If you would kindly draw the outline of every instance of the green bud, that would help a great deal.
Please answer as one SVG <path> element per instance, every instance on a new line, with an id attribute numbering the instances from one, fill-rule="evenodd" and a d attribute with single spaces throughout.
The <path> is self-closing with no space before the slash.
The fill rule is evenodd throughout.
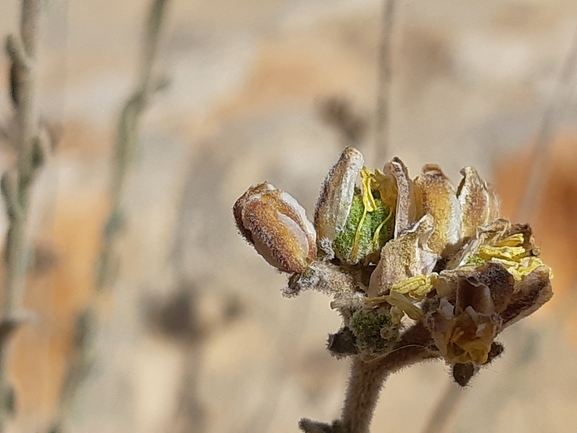
<path id="1" fill-rule="evenodd" d="M 393 323 L 389 310 L 361 309 L 353 313 L 349 327 L 356 338 L 356 344 L 359 351 L 370 356 L 374 356 L 388 352 L 398 340 L 399 334 L 399 325 Z"/>

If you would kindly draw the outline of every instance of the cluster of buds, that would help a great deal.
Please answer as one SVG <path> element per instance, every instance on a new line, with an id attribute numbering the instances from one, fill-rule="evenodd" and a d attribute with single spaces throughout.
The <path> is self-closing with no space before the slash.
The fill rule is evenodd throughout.
<path id="1" fill-rule="evenodd" d="M 433 356 L 442 358 L 453 367 L 453 377 L 464 386 L 476 371 L 502 352 L 502 346 L 494 340 L 503 329 L 534 312 L 552 297 L 551 269 L 542 262 L 528 225 L 514 224 L 499 216 L 499 200 L 492 187 L 470 166 L 461 170 L 462 180 L 456 189 L 437 165 L 427 164 L 415 179 L 410 178 L 406 167 L 400 159 L 394 158 L 380 170 L 371 171 L 364 167 L 363 155 L 354 148 L 346 148 L 323 182 L 312 225 L 305 211 L 293 197 L 265 182 L 248 190 L 234 205 L 234 215 L 240 232 L 271 265 L 291 275 L 284 295 L 294 296 L 303 290 L 318 290 L 333 296 L 332 307 L 339 310 L 343 318 L 343 327 L 329 338 L 329 351 L 338 356 L 357 356 L 366 361 L 385 356 L 394 350 L 408 328 L 417 324 L 428 332 L 427 346 Z"/>

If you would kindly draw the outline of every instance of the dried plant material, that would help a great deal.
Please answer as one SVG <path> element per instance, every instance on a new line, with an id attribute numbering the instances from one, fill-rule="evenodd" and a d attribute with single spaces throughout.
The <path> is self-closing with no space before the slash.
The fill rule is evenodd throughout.
<path id="1" fill-rule="evenodd" d="M 381 195 L 386 203 L 390 203 L 391 199 L 396 195 L 395 214 L 395 224 L 394 237 L 396 238 L 409 229 L 415 220 L 415 206 L 414 199 L 413 184 L 409 177 L 407 168 L 401 160 L 395 157 L 388 163 L 384 167 L 384 174 L 390 176 L 395 179 L 396 183 L 392 189 L 390 182 L 382 182 Z"/>
<path id="2" fill-rule="evenodd" d="M 461 170 L 463 178 L 457 190 L 437 165 L 427 164 L 416 180 L 411 180 L 404 164 L 397 157 L 385 164 L 382 172 L 361 168 L 362 155 L 347 147 L 326 178 L 316 209 L 315 226 L 322 239 L 314 243 L 314 231 L 310 233 L 302 208 L 290 200 L 281 198 L 280 191 L 266 183 L 250 189 L 235 204 L 234 213 L 240 231 L 271 264 L 281 270 L 292 273 L 285 294 L 291 296 L 303 290 L 316 290 L 333 296 L 331 307 L 338 310 L 344 320 L 341 329 L 329 338 L 328 349 L 337 357 L 352 356 L 353 365 L 342 418 L 328 425 L 304 419 L 300 425 L 303 431 L 366 433 L 382 382 L 392 372 L 425 359 L 440 358 L 451 366 L 453 379 L 464 387 L 475 374 L 504 350 L 496 340 L 501 330 L 534 312 L 552 297 L 551 269 L 543 263 L 528 225 L 515 224 L 499 217 L 499 200 L 492 188 L 472 167 Z"/>
<path id="3" fill-rule="evenodd" d="M 478 172 L 473 167 L 465 167 L 461 171 L 463 178 L 457 190 L 457 195 L 462 214 L 461 232 L 460 236 L 464 239 L 470 238 L 475 236 L 478 227 L 483 227 L 499 217 L 500 202 L 498 197 L 492 186 L 479 176 Z"/>
<path id="4" fill-rule="evenodd" d="M 423 167 L 421 175 L 414 180 L 415 200 L 417 208 L 417 217 L 420 218 L 425 215 L 431 215 L 435 223 L 434 230 L 428 243 L 428 247 L 435 253 L 445 257 L 450 253 L 454 252 L 461 239 L 461 222 L 462 218 L 461 209 L 455 190 L 438 165 L 430 164 Z"/>
<path id="5" fill-rule="evenodd" d="M 295 273 L 302 273 L 316 257 L 316 233 L 312 224 L 308 221 L 304 208 L 290 195 L 266 182 L 249 189 L 235 204 L 234 213 L 238 229 L 245 238 L 269 264 L 284 272 Z"/>
<path id="6" fill-rule="evenodd" d="M 430 251 L 427 246 L 434 230 L 434 221 L 430 215 L 425 215 L 411 230 L 388 242 L 381 251 L 381 259 L 372 275 L 368 292 L 369 296 L 378 296 L 387 293 L 392 286 L 412 277 L 425 274 L 432 271 L 437 259 L 437 255 Z"/>

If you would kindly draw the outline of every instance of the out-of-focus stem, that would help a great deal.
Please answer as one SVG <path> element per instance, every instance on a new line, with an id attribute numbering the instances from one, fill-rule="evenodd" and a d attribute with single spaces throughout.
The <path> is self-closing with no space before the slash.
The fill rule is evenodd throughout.
<path id="1" fill-rule="evenodd" d="M 4 431 L 7 420 L 14 414 L 14 390 L 8 380 L 6 370 L 8 353 L 6 341 L 9 335 L 18 325 L 18 315 L 22 312 L 25 294 L 27 266 L 29 247 L 27 243 L 27 225 L 29 208 L 30 190 L 34 176 L 44 161 L 47 136 L 40 133 L 36 93 L 36 57 L 38 46 L 41 11 L 41 0 L 23 0 L 21 8 L 20 35 L 10 35 L 5 45 L 11 61 L 11 93 L 15 114 L 16 127 L 13 145 L 18 154 L 16 166 L 3 174 L 1 184 L 2 194 L 6 204 L 9 222 L 5 250 L 6 272 L 4 283 L 4 303 L 2 311 L 2 328 L 11 329 L 0 338 L 0 431 Z"/>
<path id="2" fill-rule="evenodd" d="M 117 129 L 117 138 L 112 161 L 112 177 L 110 191 L 111 200 L 109 217 L 104 232 L 104 241 L 97 278 L 96 289 L 99 291 L 111 285 L 116 267 L 116 245 L 123 223 L 123 214 L 121 202 L 130 165 L 132 161 L 137 140 L 140 120 L 142 113 L 147 106 L 151 95 L 167 84 L 164 80 L 156 80 L 152 78 L 153 68 L 158 50 L 159 38 L 164 15 L 169 0 L 153 0 L 147 21 L 143 45 L 143 49 L 137 89 L 125 104 L 120 117 Z"/>
<path id="3" fill-rule="evenodd" d="M 466 389 L 463 388 L 451 381 L 446 388 L 441 396 L 438 400 L 436 406 L 423 431 L 423 433 L 441 433 L 445 432 L 453 415 L 455 415 L 456 409 L 466 393 Z"/>
<path id="4" fill-rule="evenodd" d="M 562 66 L 548 105 L 543 115 L 537 135 L 536 142 L 532 151 L 532 164 L 523 195 L 514 219 L 521 221 L 531 221 L 542 203 L 549 168 L 546 162 L 553 136 L 557 115 L 562 111 L 567 100 L 567 96 L 573 92 L 567 90 L 576 76 L 577 66 L 577 31 Z"/>
<path id="5" fill-rule="evenodd" d="M 5 298 L 4 314 L 8 316 L 21 307 L 24 298 L 26 266 L 26 238 L 25 234 L 31 182 L 38 167 L 34 162 L 34 152 L 40 138 L 36 96 L 36 72 L 35 61 L 38 42 L 38 30 L 40 23 L 40 0 L 22 0 L 21 33 L 20 38 L 12 36 L 7 39 L 7 50 L 11 58 L 14 70 L 12 85 L 16 96 L 15 107 L 16 127 L 15 146 L 18 152 L 16 171 L 8 172 L 3 176 L 5 185 L 3 195 L 16 195 L 11 197 L 6 197 L 10 207 L 9 212 L 10 224 L 7 237 L 7 270 L 4 288 Z"/>

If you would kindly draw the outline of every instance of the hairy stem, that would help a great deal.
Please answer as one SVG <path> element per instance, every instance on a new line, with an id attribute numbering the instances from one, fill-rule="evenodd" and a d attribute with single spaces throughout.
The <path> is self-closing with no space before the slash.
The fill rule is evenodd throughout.
<path id="1" fill-rule="evenodd" d="M 379 396 L 381 388 L 389 375 L 404 367 L 415 364 L 426 359 L 436 358 L 437 356 L 428 350 L 430 335 L 423 325 L 419 323 L 408 330 L 392 352 L 382 358 L 367 363 L 357 357 L 353 360 L 350 378 L 342 416 L 342 424 L 345 433 L 368 433 L 370 424 Z"/>
<path id="2" fill-rule="evenodd" d="M 391 352 L 380 358 L 367 362 L 363 361 L 360 357 L 355 356 L 352 363 L 351 372 L 342 413 L 341 419 L 334 421 L 331 425 L 305 419 L 301 420 L 299 426 L 306 433 L 368 433 L 370 425 L 380 392 L 388 376 L 403 368 L 425 360 L 438 358 L 439 354 L 428 349 L 434 345 L 430 334 L 423 324 L 419 322 L 407 330 Z"/>
<path id="3" fill-rule="evenodd" d="M 352 362 L 350 379 L 342 415 L 342 424 L 345 432 L 350 433 L 368 433 L 370 424 L 379 396 L 380 391 L 386 379 L 392 373 L 388 369 L 380 368 L 380 364 L 373 362 L 365 362 L 357 357 Z"/>

